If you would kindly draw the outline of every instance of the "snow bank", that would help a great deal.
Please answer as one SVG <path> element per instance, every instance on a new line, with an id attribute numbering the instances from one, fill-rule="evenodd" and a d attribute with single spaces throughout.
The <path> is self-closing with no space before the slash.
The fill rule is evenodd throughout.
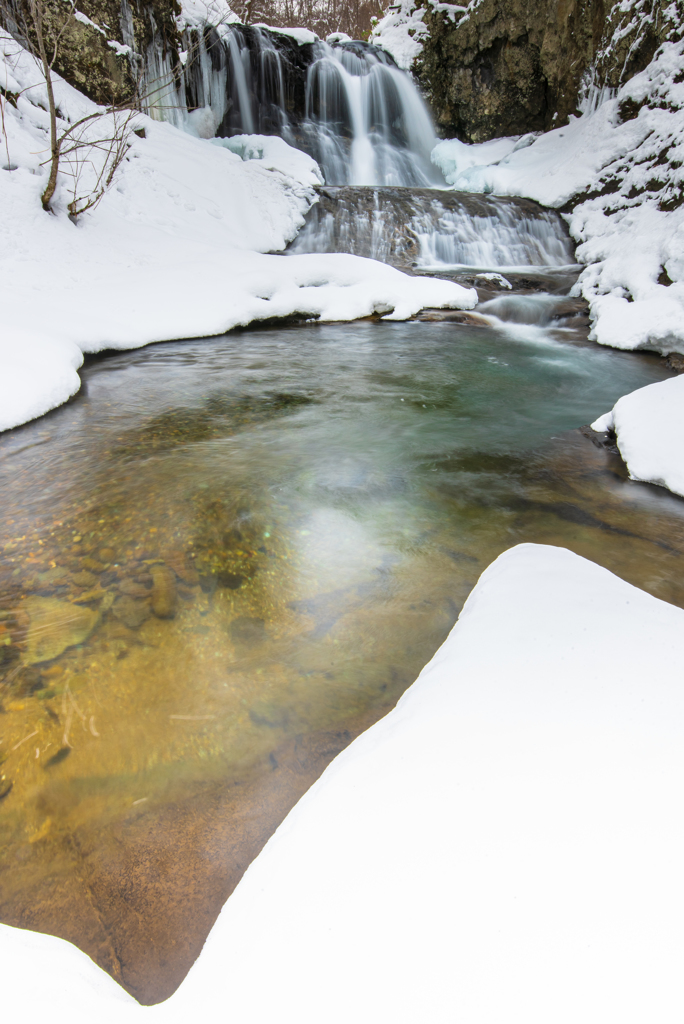
<path id="1" fill-rule="evenodd" d="M 275 1020 L 359 1022 L 497 1024 L 506 1019 L 530 1024 L 677 1021 L 681 1019 L 684 823 L 677 812 L 684 769 L 684 685 L 684 614 L 564 549 L 524 544 L 505 553 L 485 571 L 448 639 L 393 711 L 341 753 L 278 829 L 225 906 L 195 966 L 175 996 L 154 1009 L 117 1004 L 118 1022 L 142 1018 L 164 1024 L 179 1024 L 190 1017 L 260 1024 Z M 82 956 L 60 940 L 16 933 L 0 926 L 4 1006 L 21 1006 L 25 1018 L 63 1021 L 109 1020 L 114 1002 L 112 986 L 93 965 L 85 978 Z M 44 976 L 54 983 L 49 1002 L 41 987 Z M 100 1006 L 90 997 L 99 985 Z M 61 949 L 58 973 L 52 958 Z"/>
<path id="2" fill-rule="evenodd" d="M 324 320 L 345 320 L 377 313 L 401 320 L 425 306 L 473 308 L 477 294 L 454 283 L 410 277 L 376 262 L 344 255 L 292 256 L 266 255 L 286 246 L 300 228 L 322 177 L 314 160 L 276 138 L 257 137 L 206 141 L 141 115 L 136 119 L 146 138 L 135 137 L 113 185 L 98 207 L 72 224 L 66 214 L 68 177 L 61 182 L 51 217 L 42 211 L 39 198 L 45 186 L 48 137 L 45 88 L 32 60 L 5 36 L 0 35 L 0 80 L 13 100 L 3 102 L 6 137 L 0 140 L 0 206 L 4 228 L 0 240 L 0 429 L 7 429 L 52 409 L 79 389 L 77 369 L 83 352 L 133 348 L 157 341 L 218 334 L 256 320 L 300 314 Z M 55 79 L 57 101 L 64 125 L 99 109 L 61 79 Z M 98 169 L 84 168 L 85 178 Z"/>
<path id="3" fill-rule="evenodd" d="M 684 497 L 684 374 L 675 378 L 644 387 L 621 398 L 611 411 L 594 422 L 591 427 L 598 431 L 614 431 L 617 436 L 617 444 L 632 479 L 660 485 Z"/>
<path id="4" fill-rule="evenodd" d="M 512 143 L 509 153 L 499 151 L 505 140 L 470 147 L 452 139 L 438 144 L 432 157 L 454 189 L 526 196 L 547 206 L 572 209 L 569 219 L 570 233 L 579 244 L 577 258 L 586 265 L 577 287 L 589 302 L 594 323 L 591 337 L 599 343 L 625 349 L 651 348 L 661 352 L 684 351 L 684 251 L 681 240 L 684 229 L 684 80 L 680 74 L 684 56 L 684 43 L 664 43 L 648 68 L 621 88 L 616 97 L 563 127 L 537 137 L 527 136 Z"/>
<path id="5" fill-rule="evenodd" d="M 278 136 L 240 135 L 227 138 L 211 137 L 210 142 L 239 156 L 242 161 L 257 161 L 264 169 L 286 174 L 293 180 L 311 187 L 322 184 L 321 174 L 317 164 L 306 153 L 291 146 Z"/>

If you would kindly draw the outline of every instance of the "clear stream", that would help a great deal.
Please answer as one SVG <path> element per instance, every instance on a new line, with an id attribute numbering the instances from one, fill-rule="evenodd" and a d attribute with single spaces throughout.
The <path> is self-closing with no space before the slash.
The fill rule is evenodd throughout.
<path id="1" fill-rule="evenodd" d="M 190 63 L 178 92 L 160 96 L 157 113 L 204 137 L 273 132 L 317 155 L 328 181 L 290 252 L 344 251 L 379 258 L 414 273 L 438 272 L 479 289 L 478 313 L 424 311 L 422 321 L 263 329 L 96 358 L 83 370 L 83 389 L 71 403 L 0 441 L 0 921 L 61 935 L 79 945 L 145 1004 L 173 993 L 189 969 L 226 898 L 286 813 L 338 752 L 392 706 L 447 635 L 480 573 L 501 551 L 523 541 L 565 545 L 662 598 L 684 606 L 684 503 L 661 489 L 629 482 L 622 460 L 578 431 L 630 391 L 670 375 L 661 358 L 606 350 L 588 344 L 586 305 L 569 294 L 577 275 L 573 247 L 561 217 L 526 200 L 439 192 L 429 157 L 435 133 L 415 85 L 378 49 L 354 42 L 305 44 L 254 27 L 231 28 L 222 40 L 211 29 L 196 39 L 200 60 Z M 147 73 L 158 79 L 170 58 L 161 45 L 149 49 Z"/>
<path id="2" fill-rule="evenodd" d="M 0 919 L 74 939 L 145 1003 L 162 999 L 183 979 L 221 905 L 273 828 L 331 758 L 359 731 L 387 711 L 443 640 L 482 570 L 501 551 L 522 540 L 565 545 L 664 599 L 684 606 L 684 504 L 661 489 L 629 482 L 620 458 L 596 447 L 575 429 L 607 409 L 624 393 L 670 375 L 658 357 L 598 349 L 573 328 L 367 322 L 240 332 L 216 339 L 168 344 L 96 359 L 83 371 L 84 388 L 73 402 L 38 421 L 1 437 L 0 688 Z"/>

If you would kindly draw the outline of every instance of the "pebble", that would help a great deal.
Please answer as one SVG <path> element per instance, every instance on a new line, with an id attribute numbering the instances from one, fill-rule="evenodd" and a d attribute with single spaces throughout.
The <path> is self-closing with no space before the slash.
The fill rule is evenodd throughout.
<path id="1" fill-rule="evenodd" d="M 72 581 L 77 587 L 91 588 L 96 585 L 97 579 L 95 574 L 86 570 L 82 570 L 72 575 Z"/>
<path id="2" fill-rule="evenodd" d="M 42 587 L 52 587 L 66 584 L 69 580 L 70 574 L 68 570 L 61 567 L 57 567 L 38 574 L 38 581 Z"/>
<path id="3" fill-rule="evenodd" d="M 104 570 L 105 566 L 103 563 L 89 556 L 86 556 L 82 558 L 80 563 L 82 568 L 94 573 L 100 573 Z"/>

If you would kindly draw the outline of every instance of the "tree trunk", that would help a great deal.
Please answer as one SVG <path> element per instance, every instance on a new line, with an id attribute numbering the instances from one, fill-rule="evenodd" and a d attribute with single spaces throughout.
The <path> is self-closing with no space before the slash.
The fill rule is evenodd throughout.
<path id="1" fill-rule="evenodd" d="M 43 27 L 43 7 L 42 0 L 31 0 L 31 11 L 37 38 L 38 48 L 46 84 L 50 122 L 50 143 L 51 155 L 50 172 L 47 185 L 42 195 L 41 199 L 44 210 L 49 211 L 51 202 L 56 188 L 60 153 L 60 147 L 57 132 L 56 106 L 51 76 L 51 67 L 47 57 Z"/>

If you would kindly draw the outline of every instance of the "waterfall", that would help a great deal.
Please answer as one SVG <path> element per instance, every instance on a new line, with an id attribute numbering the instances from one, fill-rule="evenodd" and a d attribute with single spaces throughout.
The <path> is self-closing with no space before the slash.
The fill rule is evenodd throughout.
<path id="1" fill-rule="evenodd" d="M 252 99 L 254 92 L 252 88 L 250 52 L 248 48 L 241 44 L 242 39 L 234 29 L 227 34 L 228 50 L 231 60 L 231 66 L 232 78 L 237 99 L 234 109 L 239 110 L 240 120 L 240 131 L 235 133 L 255 134 L 255 124 L 252 112 Z"/>
<path id="2" fill-rule="evenodd" d="M 276 134 L 309 153 L 317 160 L 329 185 L 427 186 L 444 183 L 429 157 L 436 140 L 428 110 L 411 78 L 397 68 L 390 56 L 374 45 L 351 41 L 300 43 L 289 35 L 254 26 L 233 25 L 186 33 L 187 63 L 178 82 L 173 82 L 169 58 L 156 38 L 149 47 L 146 60 L 147 79 L 159 83 L 149 104 L 149 113 L 203 137 L 229 137 L 240 134 Z"/>
<path id="3" fill-rule="evenodd" d="M 429 158 L 436 139 L 428 111 L 418 91 L 408 76 L 397 68 L 382 50 L 364 43 L 347 41 L 332 45 L 317 43 L 314 61 L 308 69 L 306 91 L 305 134 L 308 138 L 310 150 L 320 165 L 327 183 L 333 185 L 427 186 L 438 183 L 439 177 Z"/>
<path id="4" fill-rule="evenodd" d="M 327 187 L 319 191 L 319 201 L 310 209 L 305 225 L 288 251 L 292 253 L 319 252 L 345 252 L 377 259 L 402 268 L 414 267 L 422 270 L 467 267 L 484 268 L 558 268 L 574 265 L 574 249 L 565 224 L 557 213 L 525 199 L 422 189 Z"/>

